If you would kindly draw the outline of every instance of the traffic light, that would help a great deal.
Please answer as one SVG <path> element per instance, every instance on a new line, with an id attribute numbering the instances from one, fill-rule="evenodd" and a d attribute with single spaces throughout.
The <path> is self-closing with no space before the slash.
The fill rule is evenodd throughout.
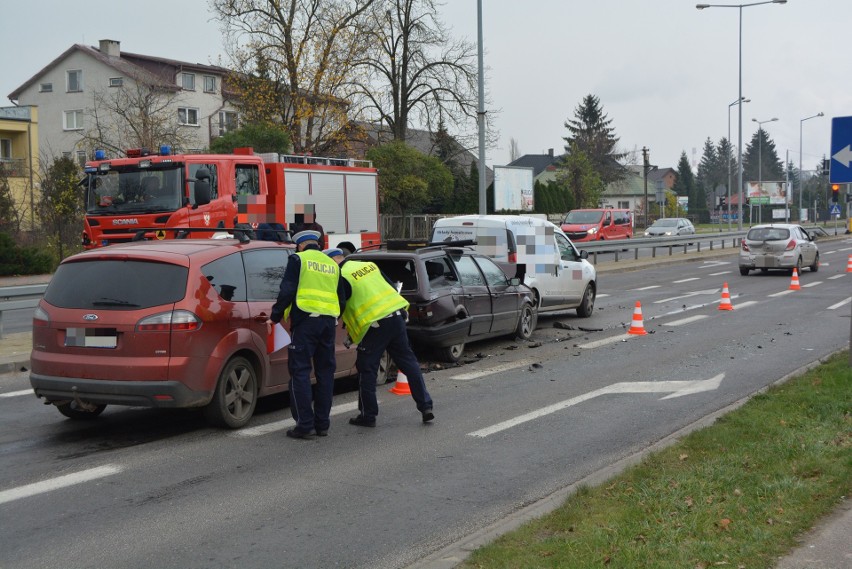
<path id="1" fill-rule="evenodd" d="M 726 206 L 726 202 L 727 198 L 726 196 L 721 196 L 718 198 L 719 202 L 718 206 L 722 207 Z"/>
<path id="2" fill-rule="evenodd" d="M 830 160 L 826 158 L 822 158 L 822 166 L 821 175 L 824 176 L 828 176 L 830 172 Z"/>
<path id="3" fill-rule="evenodd" d="M 833 203 L 838 203 L 839 201 L 839 191 L 840 187 L 839 184 L 832 184 L 831 187 L 832 194 L 832 198 L 831 199 Z"/>

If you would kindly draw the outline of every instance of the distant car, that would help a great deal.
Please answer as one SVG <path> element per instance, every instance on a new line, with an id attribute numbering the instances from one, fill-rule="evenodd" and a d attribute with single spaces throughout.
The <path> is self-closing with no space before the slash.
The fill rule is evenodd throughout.
<path id="1" fill-rule="evenodd" d="M 287 348 L 269 354 L 267 321 L 287 263 L 295 250 L 293 245 L 266 241 L 241 241 L 225 235 L 222 239 L 170 240 L 117 244 L 68 257 L 59 266 L 34 314 L 30 382 L 36 394 L 71 419 L 94 419 L 108 404 L 166 408 L 202 408 L 206 417 L 215 425 L 231 428 L 243 427 L 252 416 L 259 397 L 288 390 Z M 353 376 L 356 353 L 345 346 L 346 332 L 338 326 L 335 377 Z"/>
<path id="2" fill-rule="evenodd" d="M 572 242 L 576 243 L 580 242 L 604 240 L 628 239 L 633 237 L 632 211 L 625 209 L 603 208 L 605 209 L 576 209 L 569 212 L 561 223 L 561 229 Z"/>
<path id="3" fill-rule="evenodd" d="M 747 276 L 751 270 L 759 269 L 763 272 L 779 269 L 791 272 L 795 268 L 800 274 L 804 265 L 808 267 L 812 273 L 819 270 L 819 251 L 814 239 L 803 227 L 793 224 L 768 224 L 753 226 L 742 241 L 739 256 L 740 275 Z"/>
<path id="4" fill-rule="evenodd" d="M 368 250 L 350 255 L 347 260 L 373 261 L 391 281 L 399 283 L 402 295 L 410 303 L 407 329 L 410 340 L 417 349 L 433 349 L 440 360 L 458 362 L 468 342 L 498 336 L 510 336 L 528 340 L 536 326 L 537 314 L 532 291 L 522 283 L 522 276 L 509 276 L 505 271 L 525 266 L 512 264 L 499 265 L 493 260 L 466 247 L 444 245 L 420 247 L 403 243 L 390 244 L 390 249 Z"/>
<path id="5" fill-rule="evenodd" d="M 690 220 L 683 218 L 661 218 L 656 221 L 644 231 L 644 236 L 648 237 L 665 236 L 676 236 L 691 235 L 695 234 L 695 228 Z"/>

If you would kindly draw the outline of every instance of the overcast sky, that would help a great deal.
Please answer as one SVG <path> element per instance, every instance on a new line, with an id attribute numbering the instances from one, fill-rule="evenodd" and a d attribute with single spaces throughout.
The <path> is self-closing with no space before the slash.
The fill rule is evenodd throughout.
<path id="1" fill-rule="evenodd" d="M 563 151 L 564 124 L 587 93 L 598 96 L 625 151 L 649 147 L 651 164 L 676 167 L 682 151 L 697 162 L 708 136 L 715 142 L 728 135 L 729 105 L 738 98 L 738 27 L 740 10 L 732 8 L 695 9 L 695 0 L 483 0 L 483 38 L 490 104 L 488 111 L 495 114 L 500 146 L 487 152 L 488 166 L 507 164 L 510 138 L 515 138 L 523 155 Z M 788 0 L 787 4 L 753 6 L 742 9 L 743 95 L 752 101 L 743 106 L 743 146 L 758 128 L 752 120 L 780 119 L 764 126 L 783 159 L 786 151 L 798 166 L 800 126 L 803 134 L 803 167 L 808 170 L 830 150 L 831 117 L 852 116 L 852 48 L 848 47 L 852 8 L 851 0 Z M 97 45 L 99 39 L 119 40 L 124 51 L 193 62 L 215 63 L 222 52 L 218 23 L 211 21 L 206 0 L 115 2 L 84 0 L 32 0 L 28 2 L 4 2 L 0 22 L 0 53 L 4 53 L 0 78 L 1 106 L 11 105 L 6 96 L 74 43 Z M 441 10 L 442 18 L 455 35 L 477 40 L 477 0 L 447 0 Z M 731 139 L 737 143 L 737 106 L 730 108 Z M 826 116 L 799 122 L 822 111 Z"/>

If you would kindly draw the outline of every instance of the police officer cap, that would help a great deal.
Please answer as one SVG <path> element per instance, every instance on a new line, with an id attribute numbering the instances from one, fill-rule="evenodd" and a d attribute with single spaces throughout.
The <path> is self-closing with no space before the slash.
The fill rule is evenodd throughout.
<path id="1" fill-rule="evenodd" d="M 310 240 L 319 242 L 320 237 L 320 233 L 316 231 L 312 230 L 305 230 L 297 233 L 293 236 L 293 240 L 297 245 Z"/>
<path id="2" fill-rule="evenodd" d="M 323 253 L 332 258 L 338 256 L 345 256 L 345 254 L 342 249 L 338 248 L 330 248 L 325 250 L 324 249 Z"/>

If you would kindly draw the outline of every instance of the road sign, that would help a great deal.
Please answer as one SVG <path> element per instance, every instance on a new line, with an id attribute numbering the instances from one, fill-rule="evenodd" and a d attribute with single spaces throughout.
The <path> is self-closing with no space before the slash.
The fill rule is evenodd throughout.
<path id="1" fill-rule="evenodd" d="M 852 116 L 847 117 L 836 117 L 832 119 L 831 154 L 831 158 L 829 180 L 830 183 L 852 183 L 852 140 Z"/>
<path id="2" fill-rule="evenodd" d="M 829 211 L 830 215 L 839 216 L 840 216 L 840 212 L 841 213 L 839 204 L 832 204 L 829 209 Z"/>

